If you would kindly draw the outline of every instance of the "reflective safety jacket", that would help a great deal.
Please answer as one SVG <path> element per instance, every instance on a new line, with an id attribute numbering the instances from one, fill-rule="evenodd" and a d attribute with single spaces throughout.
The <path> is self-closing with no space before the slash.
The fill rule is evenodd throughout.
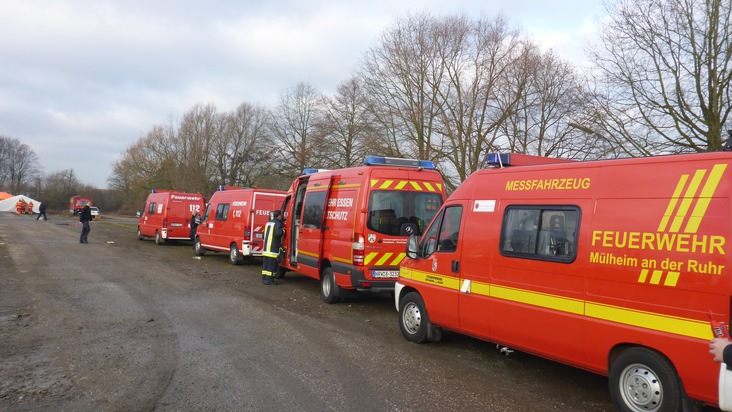
<path id="1" fill-rule="evenodd" d="M 282 242 L 282 237 L 284 230 L 282 221 L 276 217 L 266 223 L 264 231 L 264 244 L 262 254 L 263 257 L 277 258 Z"/>

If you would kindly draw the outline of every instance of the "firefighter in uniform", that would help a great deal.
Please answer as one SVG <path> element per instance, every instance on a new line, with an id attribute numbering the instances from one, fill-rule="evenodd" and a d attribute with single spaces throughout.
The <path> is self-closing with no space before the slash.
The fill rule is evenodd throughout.
<path id="1" fill-rule="evenodd" d="M 269 222 L 265 225 L 264 234 L 264 245 L 262 255 L 262 282 L 266 285 L 276 285 L 275 276 L 278 264 L 277 260 L 282 242 L 282 237 L 284 233 L 284 226 L 282 220 L 280 219 L 281 213 L 278 209 L 271 213 Z"/>

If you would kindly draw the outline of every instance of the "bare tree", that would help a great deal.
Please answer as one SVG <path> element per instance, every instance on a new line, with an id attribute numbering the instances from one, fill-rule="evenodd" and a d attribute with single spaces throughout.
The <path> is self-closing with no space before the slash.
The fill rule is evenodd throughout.
<path id="1" fill-rule="evenodd" d="M 374 122 L 362 82 L 356 76 L 337 85 L 336 95 L 331 98 L 324 98 L 324 113 L 318 126 L 321 135 L 329 142 L 328 147 L 332 147 L 336 150 L 332 154 L 334 167 L 352 167 L 360 164 L 368 153 L 368 144 L 375 134 Z"/>
<path id="2" fill-rule="evenodd" d="M 516 90 L 508 90 L 510 69 L 516 65 L 520 52 L 520 45 L 517 31 L 510 28 L 506 20 L 500 16 L 493 19 L 482 18 L 476 21 L 471 20 L 464 16 L 454 16 L 435 23 L 437 55 L 444 77 L 438 88 L 439 97 L 438 104 L 440 119 L 437 129 L 444 139 L 444 154 L 441 158 L 448 187 L 454 188 L 471 173 L 480 168 L 486 151 L 494 146 L 500 135 L 498 129 L 514 111 L 521 92 L 520 85 L 513 85 Z"/>
<path id="3" fill-rule="evenodd" d="M 267 149 L 272 147 L 272 141 L 265 131 L 269 113 L 262 106 L 257 106 L 247 103 L 241 103 L 233 113 L 222 114 L 218 120 L 221 122 L 222 133 L 213 143 L 214 147 L 211 154 L 216 165 L 218 173 L 218 179 L 217 184 L 248 187 L 257 185 L 261 177 L 270 173 L 271 155 Z"/>
<path id="4" fill-rule="evenodd" d="M 591 50 L 592 59 L 597 65 L 599 91 L 592 111 L 585 116 L 586 123 L 580 126 L 592 131 L 593 135 L 607 140 L 618 139 L 625 154 L 630 156 L 695 151 L 713 151 L 721 149 L 732 104 L 730 85 L 732 78 L 732 23 L 731 19 L 732 3 L 728 0 L 619 0 L 606 5 L 611 19 L 602 26 L 601 43 Z"/>
<path id="5" fill-rule="evenodd" d="M 217 110 L 213 104 L 197 104 L 183 116 L 178 131 L 177 137 L 174 141 L 178 165 L 173 187 L 179 190 L 189 192 L 200 192 L 204 193 L 210 190 L 210 177 L 216 174 L 215 166 L 210 155 L 211 143 L 215 138 L 216 134 L 222 132 L 221 124 L 217 120 Z"/>
<path id="6" fill-rule="evenodd" d="M 37 155 L 27 144 L 21 143 L 19 139 L 5 136 L 0 136 L 0 185 L 11 193 L 19 193 L 24 190 L 40 175 L 40 166 Z"/>
<path id="7" fill-rule="evenodd" d="M 435 141 L 434 128 L 438 113 L 438 91 L 443 75 L 444 68 L 437 57 L 435 23 L 435 19 L 425 13 L 399 20 L 381 36 L 379 44 L 368 51 L 360 65 L 359 74 L 363 79 L 365 87 L 372 101 L 371 104 L 380 127 L 385 130 L 380 136 L 386 139 L 382 146 L 393 150 L 393 154 L 424 159 L 436 159 L 441 153 L 441 141 Z"/>
<path id="8" fill-rule="evenodd" d="M 311 167 L 321 167 L 329 158 L 329 150 L 323 146 L 324 141 L 315 132 L 315 125 L 322 114 L 322 97 L 315 87 L 308 83 L 300 82 L 283 93 L 270 121 L 270 133 L 277 143 L 279 150 L 271 150 L 280 165 L 280 174 L 291 177 L 301 173 L 304 168 Z"/>

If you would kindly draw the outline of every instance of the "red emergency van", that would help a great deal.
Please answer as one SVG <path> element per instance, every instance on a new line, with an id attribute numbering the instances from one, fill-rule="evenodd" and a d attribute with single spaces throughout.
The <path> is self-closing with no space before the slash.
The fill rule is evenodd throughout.
<path id="1" fill-rule="evenodd" d="M 404 249 L 408 235 L 421 232 L 437 211 L 445 198 L 444 182 L 430 161 L 370 156 L 366 158 L 364 166 L 326 171 L 308 169 L 291 184 L 282 210 L 285 220 L 285 239 L 282 246 L 288 251 L 279 268 L 277 278 L 289 269 L 321 281 L 321 297 L 327 303 L 336 303 L 344 296 L 354 291 L 393 292 L 401 260 L 405 257 Z"/>
<path id="2" fill-rule="evenodd" d="M 218 252 L 228 252 L 230 264 L 240 265 L 245 257 L 258 256 L 262 254 L 264 228 L 272 211 L 281 209 L 286 193 L 282 191 L 264 189 L 240 188 L 228 186 L 221 186 L 210 198 L 202 223 L 198 226 L 195 241 L 195 253 L 199 256 L 203 256 L 206 250 Z"/>
<path id="3" fill-rule="evenodd" d="M 169 190 L 153 189 L 146 200 L 144 209 L 140 214 L 138 221 L 137 239 L 142 240 L 146 237 L 153 237 L 156 244 L 161 245 L 167 240 L 190 240 L 190 220 L 194 211 L 201 214 L 205 207 L 205 198 L 199 194 L 187 193 Z"/>
<path id="4" fill-rule="evenodd" d="M 716 406 L 719 368 L 708 352 L 712 333 L 707 313 L 729 325 L 732 300 L 730 245 L 726 244 L 732 234 L 732 151 L 618 160 L 531 165 L 530 157 L 513 155 L 490 156 L 489 167 L 472 174 L 448 199 L 421 238 L 410 237 L 395 292 L 400 328 L 406 339 L 417 342 L 440 339 L 442 329 L 452 330 L 608 376 L 612 400 L 619 411 L 676 411 L 700 402 Z"/>

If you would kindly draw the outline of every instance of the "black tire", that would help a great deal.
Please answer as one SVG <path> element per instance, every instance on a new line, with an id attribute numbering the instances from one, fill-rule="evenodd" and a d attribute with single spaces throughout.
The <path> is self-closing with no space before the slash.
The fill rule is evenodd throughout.
<path id="1" fill-rule="evenodd" d="M 615 360 L 611 366 L 609 377 L 609 381 L 611 397 L 615 406 L 618 411 L 635 412 L 679 412 L 683 410 L 683 406 L 688 400 L 682 385 L 675 369 L 669 360 L 657 352 L 643 347 L 635 347 L 623 351 Z"/>
<path id="2" fill-rule="evenodd" d="M 321 276 L 321 296 L 324 302 L 328 304 L 338 303 L 340 300 L 340 287 L 336 284 L 333 272 L 329 266 L 323 269 Z"/>
<path id="3" fill-rule="evenodd" d="M 284 278 L 287 271 L 284 267 L 278 265 L 275 273 L 275 277 L 276 279 L 280 279 Z"/>
<path id="4" fill-rule="evenodd" d="M 163 245 L 165 243 L 165 239 L 161 236 L 159 231 L 156 231 L 155 236 L 155 244 L 159 245 Z"/>
<path id="5" fill-rule="evenodd" d="M 196 237 L 195 236 L 194 245 L 194 254 L 197 256 L 202 256 L 206 253 L 202 246 L 200 242 L 200 238 Z"/>
<path id="6" fill-rule="evenodd" d="M 141 241 L 142 239 L 143 241 L 144 237 L 141 233 L 140 229 L 138 226 L 137 233 L 137 239 Z"/>
<path id="7" fill-rule="evenodd" d="M 243 262 L 243 257 L 239 251 L 238 246 L 234 243 L 233 242 L 230 246 L 229 261 L 232 265 L 241 265 Z"/>
<path id="8" fill-rule="evenodd" d="M 431 325 L 422 297 L 416 292 L 409 292 L 400 299 L 399 308 L 399 326 L 403 336 L 408 340 L 417 343 L 425 343 L 428 339 L 428 332 Z"/>

